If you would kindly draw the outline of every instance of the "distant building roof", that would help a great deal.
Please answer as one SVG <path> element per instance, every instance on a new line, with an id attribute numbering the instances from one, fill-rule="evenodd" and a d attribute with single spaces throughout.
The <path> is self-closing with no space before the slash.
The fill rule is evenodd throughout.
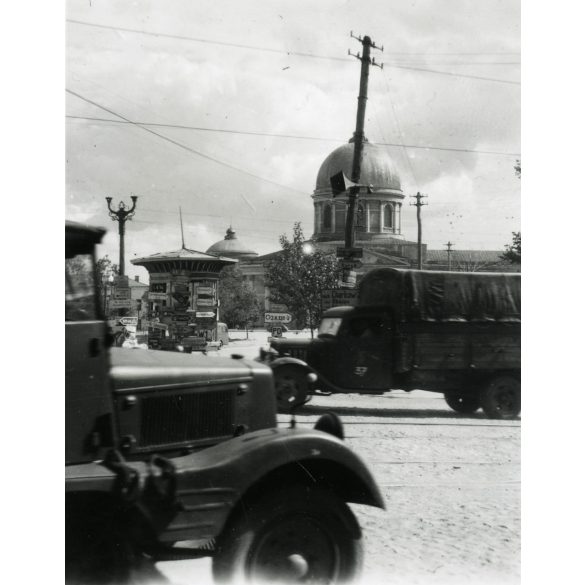
<path id="1" fill-rule="evenodd" d="M 142 258 L 136 258 L 131 260 L 132 264 L 145 267 L 150 273 L 167 272 L 175 269 L 216 274 L 220 272 L 223 267 L 236 263 L 235 259 L 203 253 L 198 251 L 185 248 L 181 248 L 180 250 L 158 253 Z"/>
<path id="2" fill-rule="evenodd" d="M 206 252 L 208 254 L 219 255 L 237 259 L 249 259 L 256 258 L 259 254 L 246 246 L 237 238 L 236 233 L 231 226 L 226 230 L 226 234 L 223 239 L 213 244 Z"/>
<path id="3" fill-rule="evenodd" d="M 500 250 L 495 251 L 491 250 L 452 250 L 450 253 L 451 262 L 476 262 L 499 263 L 504 261 L 500 258 L 504 251 Z M 449 254 L 447 250 L 433 250 L 427 249 L 426 256 L 426 262 L 434 262 L 447 263 L 449 259 Z"/>

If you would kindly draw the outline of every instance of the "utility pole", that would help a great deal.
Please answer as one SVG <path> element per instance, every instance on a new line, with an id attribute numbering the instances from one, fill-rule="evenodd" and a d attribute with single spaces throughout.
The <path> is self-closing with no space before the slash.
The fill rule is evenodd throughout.
<path id="1" fill-rule="evenodd" d="M 348 53 L 361 61 L 361 68 L 360 83 L 356 121 L 356 128 L 352 140 L 354 148 L 351 177 L 350 181 L 345 177 L 342 170 L 330 178 L 333 196 L 346 192 L 348 196 L 348 205 L 345 229 L 345 244 L 343 248 L 337 247 L 337 257 L 341 258 L 342 272 L 341 286 L 354 288 L 356 276 L 352 269 L 356 266 L 355 259 L 362 256 L 363 252 L 361 248 L 354 248 L 354 242 L 355 238 L 354 227 L 356 203 L 361 187 L 366 187 L 371 193 L 371 186 L 359 185 L 363 150 L 363 145 L 366 140 L 364 133 L 364 127 L 369 71 L 371 65 L 383 68 L 383 64 L 376 63 L 374 58 L 370 58 L 370 52 L 372 48 L 383 51 L 383 47 L 377 47 L 367 35 L 363 38 L 354 36 L 352 31 L 349 36 L 358 40 L 363 46 L 363 55 L 353 54 L 348 49 Z"/>
<path id="2" fill-rule="evenodd" d="M 351 180 L 355 184 L 350 187 L 348 191 L 348 211 L 346 220 L 345 235 L 345 248 L 349 249 L 353 248 L 354 242 L 354 223 L 356 203 L 360 190 L 359 180 L 360 181 L 362 157 L 363 153 L 363 144 L 366 140 L 364 132 L 365 115 L 368 89 L 369 69 L 370 65 L 377 66 L 383 69 L 383 64 L 376 63 L 374 59 L 370 59 L 370 49 L 373 48 L 383 51 L 383 47 L 377 47 L 368 35 L 363 38 L 354 36 L 352 31 L 349 35 L 361 43 L 363 47 L 363 54 L 361 57 L 359 52 L 354 55 L 348 49 L 348 54 L 355 57 L 361 61 L 360 88 L 359 87 L 358 105 L 356 119 L 356 127 L 353 138 L 354 146 Z"/>
<path id="3" fill-rule="evenodd" d="M 122 201 L 120 202 L 117 210 L 112 209 L 111 205 L 112 197 L 107 197 L 105 198 L 107 202 L 109 214 L 113 221 L 117 221 L 119 226 L 119 275 L 124 276 L 125 275 L 124 264 L 124 246 L 125 224 L 126 220 L 131 220 L 134 215 L 136 206 L 137 196 L 131 196 L 132 202 L 132 207 L 129 209 Z"/>
<path id="4" fill-rule="evenodd" d="M 451 256 L 452 248 L 451 248 L 453 244 L 449 241 L 446 245 L 447 247 L 448 267 L 448 271 L 451 271 Z"/>
<path id="5" fill-rule="evenodd" d="M 421 209 L 422 206 L 428 204 L 420 202 L 422 198 L 427 197 L 419 193 L 418 191 L 416 196 L 410 196 L 416 198 L 416 203 L 410 205 L 415 205 L 417 208 L 417 214 L 418 236 L 418 269 L 421 270 L 422 268 L 422 232 Z"/>

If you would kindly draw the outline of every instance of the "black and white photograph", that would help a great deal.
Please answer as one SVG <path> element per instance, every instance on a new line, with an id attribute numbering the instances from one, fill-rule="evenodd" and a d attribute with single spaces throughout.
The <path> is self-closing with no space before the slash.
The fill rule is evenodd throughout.
<path id="1" fill-rule="evenodd" d="M 65 244 L 64 435 L 65 441 L 64 568 L 68 585 L 191 585 L 281 583 L 435 585 L 520 585 L 521 572 L 521 327 L 521 0 L 172 0 L 67 0 L 64 5 L 64 146 Z"/>

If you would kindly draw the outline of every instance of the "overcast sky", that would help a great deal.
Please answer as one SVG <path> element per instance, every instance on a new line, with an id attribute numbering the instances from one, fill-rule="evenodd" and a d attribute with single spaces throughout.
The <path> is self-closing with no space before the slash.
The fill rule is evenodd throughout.
<path id="1" fill-rule="evenodd" d="M 349 34 L 368 35 L 385 50 L 372 52 L 385 69 L 371 68 L 365 132 L 370 142 L 385 143 L 398 168 L 406 198 L 403 213 L 403 235 L 416 242 L 416 207 L 407 205 L 417 190 L 428 196 L 423 212 L 423 241 L 436 250 L 451 241 L 456 249 L 501 249 L 520 228 L 520 182 L 512 168 L 520 152 L 520 8 L 518 0 L 486 0 L 404 1 L 400 0 L 174 1 L 159 0 L 127 2 L 91 0 L 68 2 L 66 34 L 66 148 L 66 217 L 104 226 L 110 230 L 99 253 L 118 259 L 117 227 L 107 216 L 105 196 L 112 196 L 115 204 L 139 195 L 136 217 L 127 224 L 126 253 L 127 273 L 145 275 L 144 269 L 129 266 L 130 258 L 180 248 L 179 205 L 183 212 L 186 246 L 203 251 L 222 237 L 230 223 L 244 243 L 261 253 L 277 250 L 279 234 L 291 232 L 293 221 L 301 221 L 307 238 L 313 231 L 312 193 L 320 164 L 332 150 L 350 138 L 354 130 L 361 63 L 346 54 L 362 48 Z M 149 132 L 127 121 L 153 124 Z"/>

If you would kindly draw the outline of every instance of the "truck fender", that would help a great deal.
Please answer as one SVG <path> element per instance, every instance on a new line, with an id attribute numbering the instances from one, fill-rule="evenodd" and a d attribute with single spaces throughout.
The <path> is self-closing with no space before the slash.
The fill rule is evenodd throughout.
<path id="1" fill-rule="evenodd" d="M 176 472 L 177 498 L 180 511 L 163 533 L 160 540 L 167 541 L 189 540 L 195 537 L 215 538 L 221 533 L 231 512 L 244 497 L 252 497 L 294 482 L 304 482 L 308 487 L 318 485 L 329 488 L 345 501 L 375 506 L 385 509 L 384 499 L 373 477 L 362 460 L 339 439 L 329 434 L 313 429 L 265 429 L 238 437 L 204 450 L 172 460 Z"/>
<path id="2" fill-rule="evenodd" d="M 268 364 L 273 370 L 284 365 L 296 365 L 307 371 L 307 373 L 315 371 L 308 364 L 300 359 L 288 356 L 283 356 L 275 359 Z"/>
<path id="3" fill-rule="evenodd" d="M 286 356 L 275 359 L 269 364 L 273 371 L 274 372 L 280 367 L 287 365 L 291 365 L 296 366 L 303 370 L 307 377 L 307 381 L 311 392 L 314 388 L 314 385 L 319 378 L 319 374 L 310 366 L 305 362 L 297 358 Z"/>

